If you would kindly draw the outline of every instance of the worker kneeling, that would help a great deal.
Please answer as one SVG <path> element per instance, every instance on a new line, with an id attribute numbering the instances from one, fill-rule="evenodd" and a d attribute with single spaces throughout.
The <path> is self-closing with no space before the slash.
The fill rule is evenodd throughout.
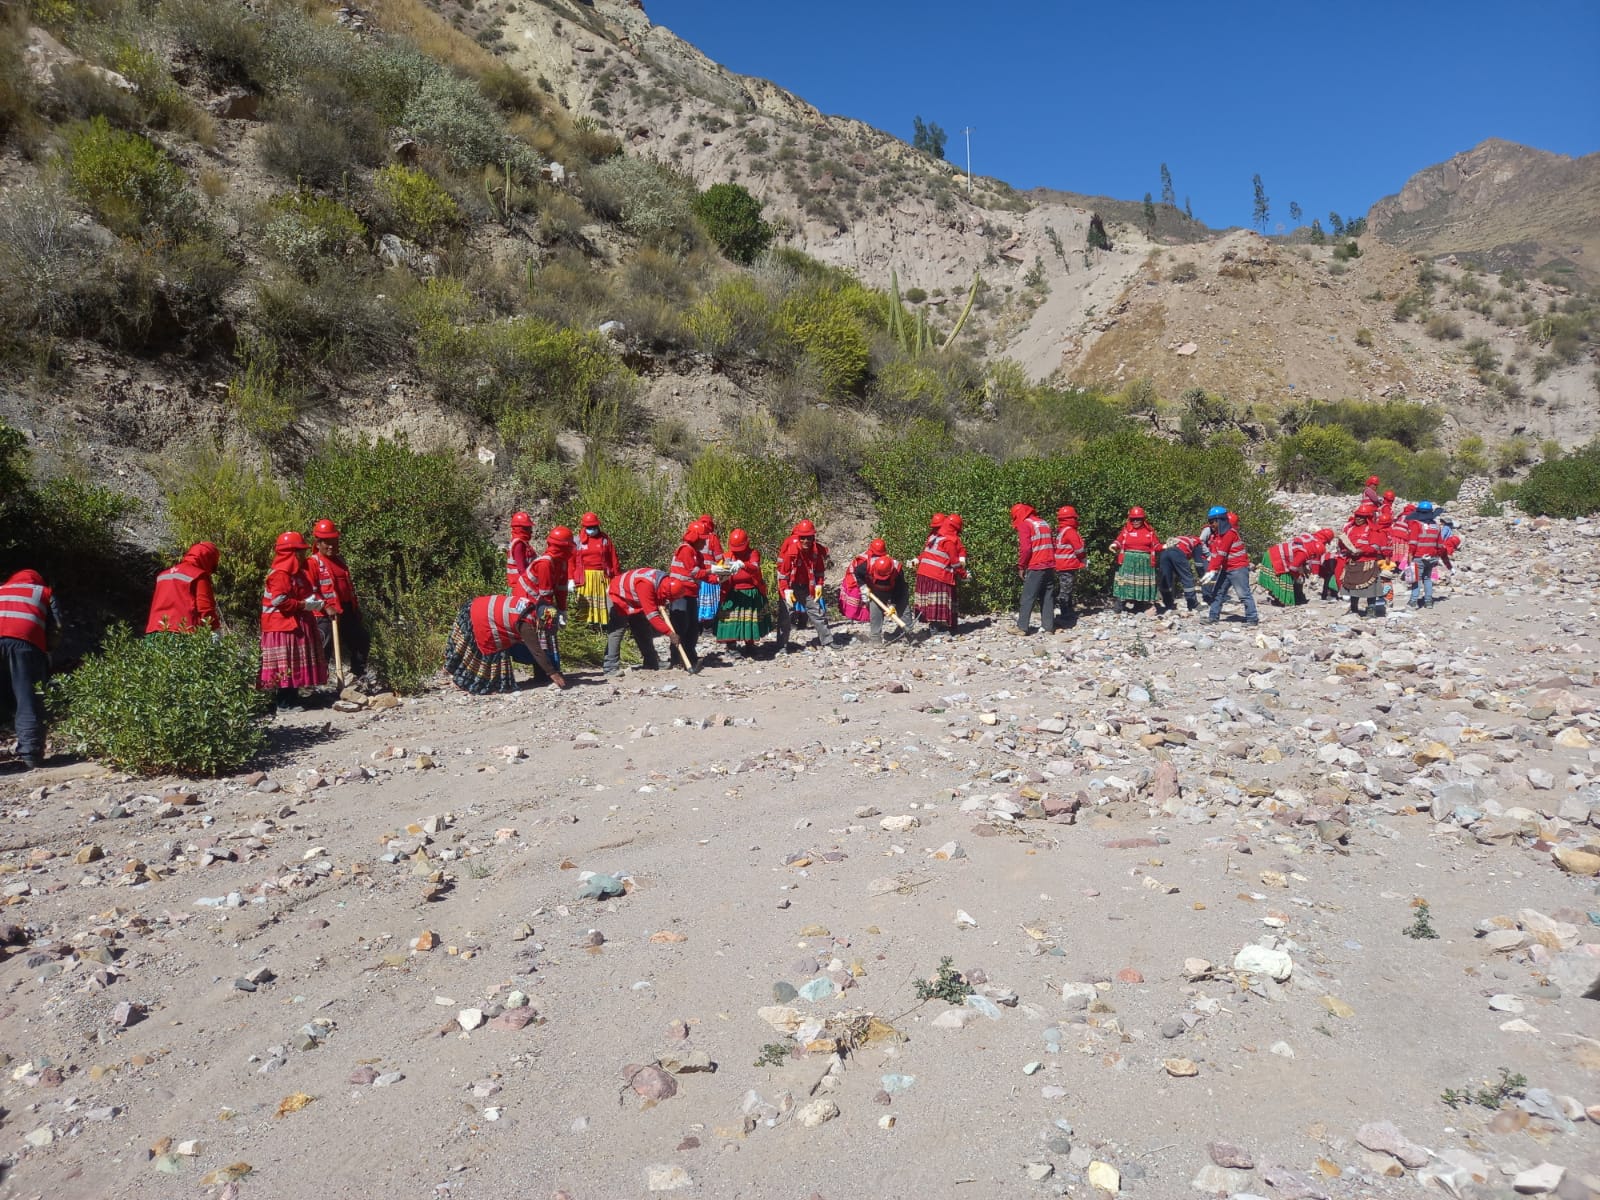
<path id="1" fill-rule="evenodd" d="M 908 589 L 901 563 L 887 554 L 885 541 L 876 538 L 869 546 L 868 555 L 854 567 L 853 573 L 861 594 L 869 606 L 869 629 L 872 640 L 881 644 L 885 641 L 884 622 L 886 617 L 892 621 L 899 632 L 907 629 L 899 614 L 907 607 Z"/>

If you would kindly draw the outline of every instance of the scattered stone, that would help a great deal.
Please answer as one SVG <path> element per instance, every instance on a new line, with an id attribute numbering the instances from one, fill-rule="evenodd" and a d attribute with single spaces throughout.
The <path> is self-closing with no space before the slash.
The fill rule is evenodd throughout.
<path id="1" fill-rule="evenodd" d="M 797 1110 L 796 1118 L 804 1128 L 815 1128 L 832 1120 L 840 1115 L 839 1107 L 831 1098 L 821 1098 L 810 1103 Z"/>

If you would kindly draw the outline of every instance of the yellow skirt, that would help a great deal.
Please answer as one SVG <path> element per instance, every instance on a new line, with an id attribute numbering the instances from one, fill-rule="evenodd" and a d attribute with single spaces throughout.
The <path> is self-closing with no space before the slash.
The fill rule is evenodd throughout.
<path id="1" fill-rule="evenodd" d="M 578 593 L 579 601 L 578 615 L 580 619 L 594 625 L 604 625 L 608 618 L 608 578 L 604 571 L 596 569 L 588 569 Z"/>

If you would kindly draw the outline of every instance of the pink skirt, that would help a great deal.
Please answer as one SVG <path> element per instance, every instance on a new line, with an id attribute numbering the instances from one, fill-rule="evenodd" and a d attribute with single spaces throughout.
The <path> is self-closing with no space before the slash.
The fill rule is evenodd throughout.
<path id="1" fill-rule="evenodd" d="M 328 680 L 328 672 L 316 626 L 310 618 L 302 617 L 296 630 L 291 632 L 262 632 L 261 637 L 261 666 L 259 684 L 264 689 L 324 686 Z"/>

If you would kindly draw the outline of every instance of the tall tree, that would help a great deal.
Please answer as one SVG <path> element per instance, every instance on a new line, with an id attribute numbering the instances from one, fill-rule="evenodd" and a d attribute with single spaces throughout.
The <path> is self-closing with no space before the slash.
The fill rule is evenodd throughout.
<path id="1" fill-rule="evenodd" d="M 1292 200 L 1289 204 L 1288 209 L 1289 215 L 1293 225 L 1298 226 L 1301 221 L 1304 212 L 1298 202 Z"/>
<path id="2" fill-rule="evenodd" d="M 948 134 L 937 124 L 931 122 L 925 123 L 919 113 L 914 119 L 914 129 L 913 148 L 925 152 L 938 159 L 943 159 Z"/>
<path id="3" fill-rule="evenodd" d="M 1146 191 L 1143 201 L 1143 217 L 1148 232 L 1153 233 L 1155 229 L 1157 216 L 1156 208 L 1151 193 Z"/>
<path id="4" fill-rule="evenodd" d="M 1335 237 L 1340 237 L 1344 236 L 1345 225 L 1338 212 L 1330 211 L 1329 216 L 1329 226 Z"/>
<path id="5" fill-rule="evenodd" d="M 1160 164 L 1161 192 L 1161 202 L 1169 207 L 1176 208 L 1176 196 L 1172 176 L 1167 164 L 1164 162 Z"/>
<path id="6" fill-rule="evenodd" d="M 1253 223 L 1260 231 L 1265 232 L 1269 217 L 1269 202 L 1261 176 L 1258 172 L 1253 177 Z"/>
<path id="7" fill-rule="evenodd" d="M 1311 223 L 1310 236 L 1312 242 L 1319 245 L 1325 242 L 1325 233 L 1321 224 L 1320 220 L 1314 218 Z"/>
<path id="8" fill-rule="evenodd" d="M 1186 194 L 1185 198 L 1184 209 L 1185 215 L 1190 221 L 1194 220 L 1190 199 Z"/>

